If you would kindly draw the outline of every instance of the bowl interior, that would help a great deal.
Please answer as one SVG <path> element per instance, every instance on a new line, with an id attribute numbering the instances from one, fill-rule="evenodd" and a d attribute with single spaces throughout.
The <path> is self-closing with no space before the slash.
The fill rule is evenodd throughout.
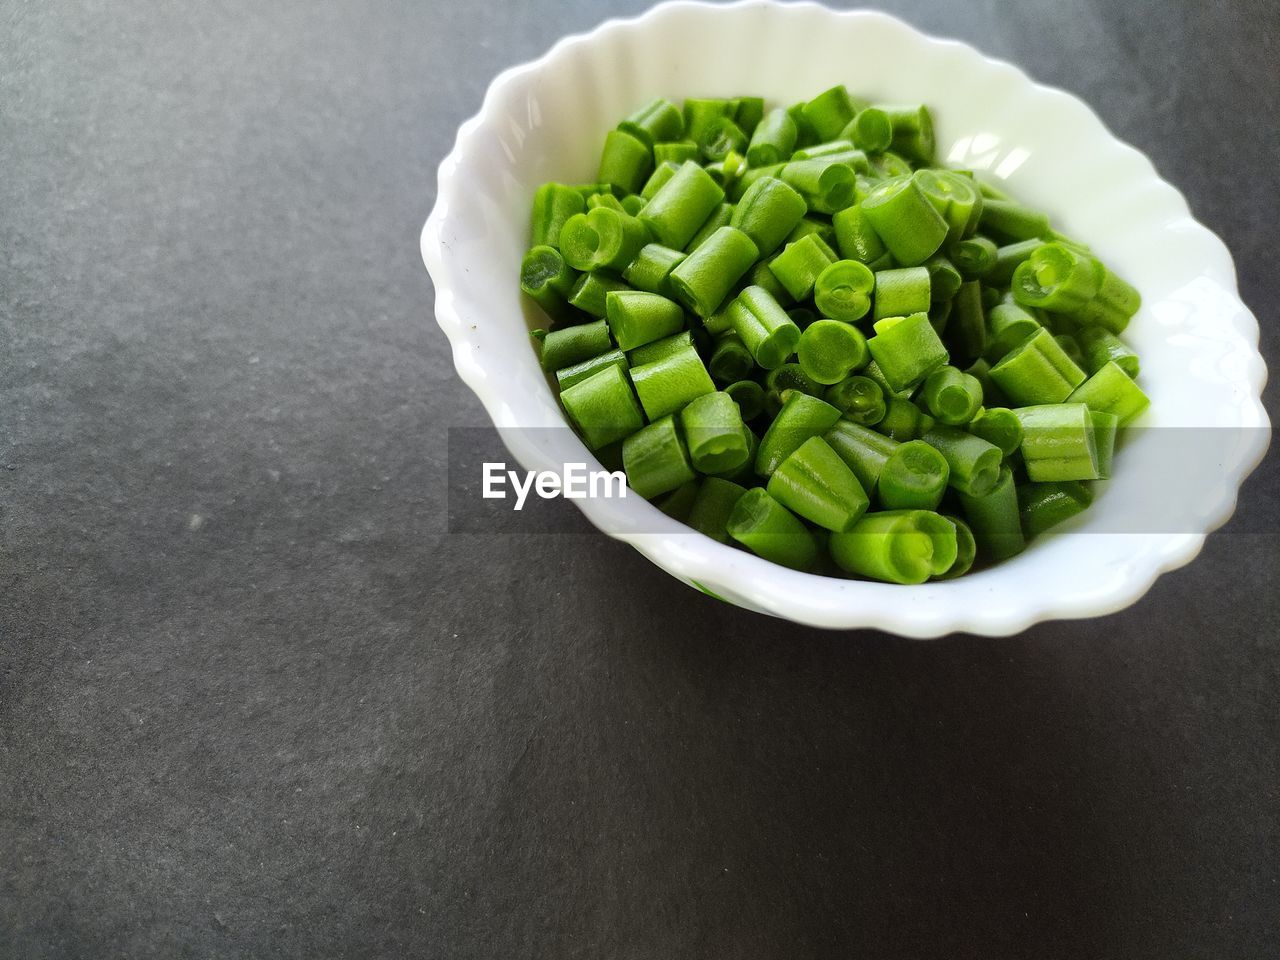
<path id="1" fill-rule="evenodd" d="M 1125 335 L 1142 357 L 1142 381 L 1153 407 L 1124 440 L 1115 475 L 1090 509 L 1062 530 L 1099 536 L 1046 536 L 1014 560 L 957 581 L 912 588 L 917 632 L 929 632 L 950 617 L 956 603 L 989 602 L 995 584 L 1016 576 L 1036 598 L 1011 600 L 1003 618 L 989 618 L 992 633 L 1021 625 L 1030 610 L 1093 611 L 1127 602 L 1124 585 L 1194 555 L 1204 532 L 1228 517 L 1239 482 L 1264 449 L 1266 419 L 1256 398 L 1263 374 L 1256 352 L 1256 322 L 1237 297 L 1231 259 L 1217 238 L 1192 219 L 1180 194 L 1157 177 L 1146 157 L 1115 139 L 1080 100 L 1034 84 L 1018 70 L 955 42 L 932 40 L 889 16 L 836 12 L 813 5 L 675 3 L 659 7 L 637 21 L 611 22 L 589 36 L 562 40 L 545 59 L 502 75 L 442 169 L 437 221 L 439 250 L 426 251 L 440 298 L 455 311 L 462 336 L 451 336 L 462 376 L 479 392 L 516 457 L 529 468 L 593 459 L 571 432 L 531 429 L 565 424 L 525 334 L 546 319 L 517 292 L 516 277 L 527 244 L 530 197 L 543 181 L 592 181 L 604 135 L 623 116 L 652 97 L 756 95 L 777 106 L 803 99 L 839 82 L 874 101 L 927 103 L 934 111 L 940 160 L 968 169 L 1051 214 L 1055 227 L 1084 242 L 1141 291 L 1145 303 Z M 901 588 L 794 574 L 691 534 L 635 497 L 583 505 L 597 526 L 630 540 L 671 572 L 742 605 L 822 623 L 860 622 L 856 610 L 883 602 L 901 605 Z M 796 613 L 795 590 L 806 593 L 806 610 Z"/>

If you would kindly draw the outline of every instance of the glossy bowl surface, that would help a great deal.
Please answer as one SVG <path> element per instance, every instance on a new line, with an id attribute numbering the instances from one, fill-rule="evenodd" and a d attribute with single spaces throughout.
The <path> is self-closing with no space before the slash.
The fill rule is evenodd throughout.
<path id="1" fill-rule="evenodd" d="M 1259 398 L 1267 373 L 1257 348 L 1258 322 L 1239 299 L 1232 260 L 1221 240 L 1192 218 L 1180 193 L 1158 177 L 1147 157 L 1114 137 L 1086 104 L 1068 93 L 1033 83 L 1022 71 L 957 42 L 930 38 L 891 16 L 869 11 L 837 12 L 813 3 L 744 2 L 720 6 L 679 0 L 560 41 L 542 58 L 500 73 L 440 167 L 437 200 L 422 233 L 422 254 L 435 286 L 437 321 L 450 340 L 458 374 L 477 394 L 516 460 L 529 470 L 558 469 L 567 462 L 596 462 L 570 430 L 564 420 L 527 339 L 536 308 L 522 302 L 517 283 L 533 191 L 543 181 L 585 182 L 593 178 L 603 136 L 624 115 L 653 97 L 724 96 L 757 93 L 773 103 L 793 103 L 839 82 L 873 99 L 929 103 L 935 114 L 940 159 L 968 168 L 1051 214 L 1056 227 L 1082 240 L 1142 292 L 1145 304 L 1125 335 L 1142 356 L 1142 383 L 1153 403 L 1117 454 L 1117 471 L 1091 509 L 1009 562 L 956 580 L 906 587 L 794 573 L 691 532 L 639 498 L 575 500 L 598 529 L 630 544 L 677 579 L 745 608 L 827 628 L 871 627 L 919 638 L 960 631 L 1002 636 L 1046 619 L 1097 616 L 1140 599 L 1159 574 L 1194 559 L 1207 534 L 1231 516 L 1239 486 L 1267 449 L 1270 425 Z M 802 57 L 778 57 L 777 50 L 804 50 Z"/>

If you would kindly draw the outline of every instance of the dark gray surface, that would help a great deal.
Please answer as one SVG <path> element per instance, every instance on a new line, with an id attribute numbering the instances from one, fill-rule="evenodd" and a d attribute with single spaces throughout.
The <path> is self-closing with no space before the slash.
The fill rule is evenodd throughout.
<path id="1" fill-rule="evenodd" d="M 0 17 L 0 957 L 499 957 L 1274 958 L 1279 929 L 1276 466 L 1272 457 L 1245 486 L 1240 514 L 1193 565 L 1166 577 L 1133 609 L 1098 621 L 1040 626 L 1015 639 L 913 643 L 875 634 L 827 635 L 751 616 L 694 593 L 578 521 L 578 535 L 449 536 L 444 528 L 445 428 L 484 422 L 480 406 L 454 376 L 416 248 L 439 162 L 495 72 L 638 2 L 7 4 Z M 1054 3 L 892 4 L 923 29 L 968 40 L 1090 100 L 1112 128 L 1147 153 L 1236 254 L 1244 297 L 1261 316 L 1263 352 L 1276 363 L 1280 32 L 1273 3 Z"/>

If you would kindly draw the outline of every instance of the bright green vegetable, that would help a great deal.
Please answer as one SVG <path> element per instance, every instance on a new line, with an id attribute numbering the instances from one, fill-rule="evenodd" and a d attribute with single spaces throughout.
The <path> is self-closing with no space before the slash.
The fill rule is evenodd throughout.
<path id="1" fill-rule="evenodd" d="M 535 331 L 534 336 L 540 341 L 539 354 L 543 370 L 549 373 L 605 353 L 613 347 L 606 323 L 602 320 L 563 328 L 549 332 Z"/>
<path id="2" fill-rule="evenodd" d="M 922 266 L 877 271 L 874 276 L 875 307 L 872 319 L 878 321 L 887 317 L 904 317 L 916 313 L 929 311 L 932 300 L 931 278 L 927 268 Z"/>
<path id="3" fill-rule="evenodd" d="M 764 390 L 758 383 L 752 380 L 740 380 L 725 386 L 724 391 L 730 395 L 738 405 L 744 422 L 755 419 L 764 409 Z"/>
<path id="4" fill-rule="evenodd" d="M 1085 374 L 1067 355 L 1048 330 L 1041 328 L 1015 348 L 990 369 L 990 376 L 1003 392 L 1020 405 L 1050 404 L 1064 401 L 1085 379 Z"/>
<path id="5" fill-rule="evenodd" d="M 628 371 L 628 363 L 625 354 L 620 350 L 615 349 L 556 370 L 557 385 L 562 392 L 609 366 L 617 366 L 623 372 Z"/>
<path id="6" fill-rule="evenodd" d="M 915 313 L 906 317 L 884 319 L 875 324 L 875 335 L 867 343 L 869 350 L 890 388 L 895 391 L 902 390 L 920 381 L 935 369 L 945 364 L 948 357 L 947 352 L 925 313 Z"/>
<path id="7" fill-rule="evenodd" d="M 855 260 L 838 260 L 824 268 L 815 280 L 813 293 L 816 306 L 821 313 L 834 320 L 851 323 L 862 318 L 870 310 L 872 293 L 876 285 L 876 275 L 864 264 Z"/>
<path id="8" fill-rule="evenodd" d="M 728 393 L 714 392 L 697 396 L 679 412 L 679 420 L 694 469 L 705 474 L 715 474 L 734 470 L 746 462 L 749 452 L 743 429 L 743 422 L 738 405 Z"/>
<path id="9" fill-rule="evenodd" d="M 1020 447 L 1027 476 L 1033 481 L 1093 480 L 1100 476 L 1093 421 L 1088 407 L 1082 403 L 1056 403 L 1021 407 L 1014 410 L 1023 428 L 1023 437 Z"/>
<path id="10" fill-rule="evenodd" d="M 624 130 L 614 130 L 607 133 L 597 178 L 599 182 L 609 184 L 628 193 L 634 193 L 640 189 L 653 168 L 651 145 Z"/>
<path id="11" fill-rule="evenodd" d="M 941 501 L 947 487 L 950 470 L 947 460 L 937 449 L 922 440 L 912 440 L 900 444 L 885 462 L 878 479 L 877 493 L 881 505 L 887 509 L 915 509 L 934 510 Z"/>
<path id="12" fill-rule="evenodd" d="M 864 213 L 895 259 L 904 267 L 921 264 L 940 248 L 948 233 L 948 224 L 927 197 L 916 180 L 910 174 L 886 179 L 874 187 L 862 202 Z"/>
<path id="13" fill-rule="evenodd" d="M 766 369 L 778 368 L 793 353 L 801 337 L 801 332 L 774 297 L 761 286 L 747 286 L 729 306 L 728 315 L 732 327 L 750 351 L 757 364 Z"/>
<path id="14" fill-rule="evenodd" d="M 568 264 L 578 270 L 587 271 L 606 268 L 620 271 L 629 265 L 649 239 L 648 231 L 641 221 L 625 213 L 606 207 L 594 207 L 584 214 L 577 214 L 567 220 L 560 234 L 560 250 Z"/>
<path id="15" fill-rule="evenodd" d="M 959 498 L 976 543 L 979 556 L 988 561 L 1004 560 L 1022 551 L 1025 545 L 1025 539 L 1021 527 L 1017 494 L 1011 470 L 1006 467 L 1001 469 L 997 483 L 982 496 L 972 496 L 960 493 Z"/>
<path id="16" fill-rule="evenodd" d="M 902 584 L 919 584 L 934 576 L 945 574 L 956 562 L 958 552 L 955 525 L 939 514 L 922 510 L 897 510 L 866 514 L 849 532 L 832 534 L 829 544 L 831 555 L 841 569 L 877 580 Z"/>
<path id="17" fill-rule="evenodd" d="M 567 301 L 578 275 L 569 267 L 556 249 L 547 245 L 533 246 L 523 258 L 520 277 L 521 290 L 538 304 L 551 319 L 561 321 L 568 321 L 573 316 Z"/>
<path id="18" fill-rule="evenodd" d="M 646 414 L 651 421 L 677 411 L 698 396 L 714 391 L 715 387 L 701 359 L 692 347 L 687 347 L 650 362 L 632 366 L 631 379 Z"/>
<path id="19" fill-rule="evenodd" d="M 980 497 L 990 492 L 998 480 L 1003 456 L 998 447 L 979 437 L 953 426 L 935 424 L 923 432 L 922 439 L 935 448 L 944 456 L 950 469 L 949 485 L 960 493 L 972 497 Z"/>
<path id="20" fill-rule="evenodd" d="M 636 289 L 666 296 L 670 296 L 669 276 L 672 269 L 685 259 L 686 255 L 681 251 L 669 248 L 656 243 L 650 243 L 643 247 L 632 262 L 627 266 L 622 275 L 627 284 Z"/>
<path id="21" fill-rule="evenodd" d="M 800 520 L 770 496 L 764 488 L 757 487 L 749 490 L 738 499 L 728 521 L 727 529 L 730 536 L 764 559 L 798 570 L 810 570 L 816 565 L 818 558 L 817 545 L 812 535 Z"/>
<path id="22" fill-rule="evenodd" d="M 730 224 L 750 237 L 756 245 L 761 256 L 771 254 L 803 218 L 807 208 L 803 197 L 783 180 L 765 176 L 755 180 L 742 195 L 733 211 Z"/>
<path id="23" fill-rule="evenodd" d="M 835 384 L 846 378 L 852 371 L 865 365 L 868 358 L 866 339 L 861 332 L 849 324 L 829 319 L 821 319 L 810 324 L 801 334 L 796 350 L 799 363 L 805 374 L 815 382 L 825 385 Z"/>
<path id="24" fill-rule="evenodd" d="M 832 218 L 836 241 L 841 255 L 845 259 L 854 260 L 866 264 L 875 272 L 892 266 L 892 258 L 887 248 L 870 223 L 860 203 L 856 203 L 837 212 Z"/>
<path id="25" fill-rule="evenodd" d="M 785 249 L 769 262 L 769 269 L 792 297 L 797 300 L 809 299 L 818 277 L 826 268 L 838 259 L 833 250 L 816 234 L 810 233 L 788 244 Z"/>
<path id="26" fill-rule="evenodd" d="M 756 473 L 763 477 L 769 477 L 779 465 L 785 459 L 807 439 L 824 434 L 840 419 L 840 410 L 817 398 L 798 391 L 790 391 L 786 395 L 781 409 L 762 438 L 757 453 L 755 465 Z"/>
<path id="27" fill-rule="evenodd" d="M 753 132 L 745 155 L 751 168 L 756 168 L 779 164 L 788 159 L 795 147 L 797 135 L 796 125 L 787 111 L 781 107 L 767 113 Z"/>
<path id="28" fill-rule="evenodd" d="M 1078 331 L 1076 338 L 1084 354 L 1084 368 L 1089 374 L 1094 374 L 1109 362 L 1114 361 L 1131 379 L 1136 379 L 1140 372 L 1140 363 L 1138 355 L 1109 330 L 1103 327 L 1087 326 Z"/>
<path id="29" fill-rule="evenodd" d="M 951 366 L 943 366 L 929 375 L 924 382 L 921 393 L 926 409 L 939 423 L 955 426 L 967 425 L 982 406 L 983 394 L 981 383 L 975 378 Z"/>
<path id="30" fill-rule="evenodd" d="M 670 101 L 662 98 L 656 98 L 630 115 L 619 124 L 618 129 L 629 134 L 652 148 L 657 142 L 678 140 L 684 134 L 684 125 L 682 113 L 676 105 Z"/>
<path id="31" fill-rule="evenodd" d="M 694 236 L 705 221 L 724 201 L 725 192 L 700 165 L 692 161 L 686 161 L 678 169 L 647 202 L 639 217 L 657 242 L 674 250 L 682 250 Z"/>
<path id="32" fill-rule="evenodd" d="M 729 542 L 727 527 L 729 519 L 738 501 L 746 492 L 745 488 L 731 481 L 715 477 L 706 477 L 700 485 L 686 521 L 690 527 L 722 543 Z"/>
<path id="33" fill-rule="evenodd" d="M 1060 481 L 1062 482 L 1030 483 L 1018 486 L 1017 493 L 1021 526 L 1027 537 L 1035 537 L 1083 511 L 1092 503 L 1093 493 L 1087 485 L 1077 481 Z"/>
<path id="34" fill-rule="evenodd" d="M 664 338 L 680 331 L 684 325 L 684 312 L 679 304 L 660 295 L 637 290 L 613 291 L 606 294 L 606 318 L 610 332 L 619 348 L 629 351 L 639 346 Z"/>
<path id="35" fill-rule="evenodd" d="M 561 402 L 589 448 L 596 449 L 630 436 L 642 427 L 644 420 L 626 374 L 619 366 L 611 364 L 561 392 Z"/>
<path id="36" fill-rule="evenodd" d="M 750 268 L 759 253 L 756 246 L 746 234 L 739 230 L 726 226 L 719 229 L 704 243 L 691 252 L 670 274 L 670 284 L 681 301 L 701 317 L 710 316 L 718 308 L 734 285 Z"/>
<path id="37" fill-rule="evenodd" d="M 728 383 L 741 380 L 749 375 L 754 365 L 754 358 L 739 335 L 732 329 L 718 336 L 707 364 L 708 369 L 715 380 Z"/>
<path id="38" fill-rule="evenodd" d="M 549 246 L 558 247 L 560 233 L 565 222 L 573 216 L 585 212 L 585 199 L 580 192 L 572 187 L 553 182 L 541 185 L 535 193 L 533 205 L 531 247 Z"/>
<path id="39" fill-rule="evenodd" d="M 768 480 L 767 491 L 774 499 L 801 517 L 827 529 L 838 532 L 850 529 L 867 508 L 869 499 L 853 471 L 821 437 L 815 435 L 806 440 L 779 464 Z"/>
<path id="40" fill-rule="evenodd" d="M 1115 361 L 1109 361 L 1078 387 L 1066 398 L 1069 402 L 1086 404 L 1091 410 L 1111 413 L 1117 416 L 1121 427 L 1126 426 L 1151 404 L 1148 397 Z"/>
<path id="41" fill-rule="evenodd" d="M 633 432 L 623 441 L 622 452 L 623 462 L 629 485 L 635 492 L 648 499 L 673 490 L 694 479 L 696 475 L 692 466 L 686 446 L 678 430 L 673 416 L 667 415 Z"/>
<path id="42" fill-rule="evenodd" d="M 1023 437 L 1022 423 L 1013 411 L 1003 407 L 983 407 L 967 425 L 968 431 L 999 448 L 1003 456 L 1007 458 L 1020 447 Z"/>

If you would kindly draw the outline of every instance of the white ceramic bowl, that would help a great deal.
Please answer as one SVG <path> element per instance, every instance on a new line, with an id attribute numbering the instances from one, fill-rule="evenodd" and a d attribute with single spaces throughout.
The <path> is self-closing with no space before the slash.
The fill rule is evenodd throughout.
<path id="1" fill-rule="evenodd" d="M 1082 239 L 1142 292 L 1145 304 L 1126 335 L 1143 357 L 1142 383 L 1153 401 L 1146 426 L 1192 428 L 1185 443 L 1166 430 L 1135 431 L 1118 454 L 1117 474 L 1089 511 L 1007 563 L 952 581 L 905 587 L 794 573 L 691 532 L 639 498 L 576 500 L 596 527 L 630 544 L 676 578 L 743 607 L 826 628 L 871 627 L 922 638 L 959 630 L 995 635 L 1015 633 L 1040 620 L 1108 614 L 1137 600 L 1160 573 L 1191 561 L 1209 532 L 1231 516 L 1239 486 L 1265 452 L 1270 428 L 1259 398 L 1267 371 L 1257 350 L 1258 323 L 1238 297 L 1232 260 L 1220 240 L 1192 218 L 1180 193 L 1159 178 L 1145 156 L 1116 139 L 1085 104 L 963 44 L 927 37 L 897 19 L 875 12 L 837 12 L 812 3 L 781 4 L 751 0 L 733 5 L 667 2 L 632 20 L 610 20 L 588 34 L 565 38 L 540 60 L 504 71 L 490 86 L 480 112 L 460 128 L 454 149 L 439 167 L 438 199 L 422 234 L 422 254 L 435 286 L 437 320 L 451 342 L 458 373 L 480 398 L 515 459 L 528 469 L 557 469 L 566 462 L 596 463 L 571 431 L 530 429 L 565 424 L 526 335 L 536 309 L 524 304 L 516 286 L 534 188 L 545 180 L 592 180 L 604 135 L 621 117 L 652 97 L 762 95 L 772 102 L 791 103 L 841 82 L 860 94 L 893 101 L 928 103 L 935 111 L 940 158 L 967 167 L 1051 213 L 1058 228 Z M 1155 501 L 1171 507 L 1164 519 L 1132 518 Z"/>

